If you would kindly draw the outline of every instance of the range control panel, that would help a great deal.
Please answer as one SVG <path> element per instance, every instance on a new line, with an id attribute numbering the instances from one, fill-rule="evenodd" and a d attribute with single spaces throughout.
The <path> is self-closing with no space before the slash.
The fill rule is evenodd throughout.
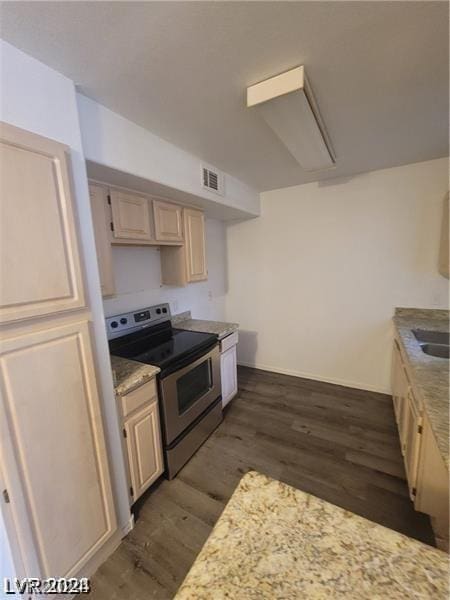
<path id="1" fill-rule="evenodd" d="M 170 308 L 168 302 L 150 307 L 141 309 L 137 311 L 113 316 L 106 319 L 106 326 L 108 339 L 121 336 L 154 324 L 165 321 L 171 318 Z"/>

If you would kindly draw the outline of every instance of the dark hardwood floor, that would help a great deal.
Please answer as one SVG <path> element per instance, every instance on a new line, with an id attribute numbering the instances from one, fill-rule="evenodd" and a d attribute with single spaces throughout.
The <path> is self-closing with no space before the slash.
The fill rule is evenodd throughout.
<path id="1" fill-rule="evenodd" d="M 238 368 L 239 394 L 230 405 L 220 426 L 173 481 L 163 480 L 142 499 L 137 524 L 117 550 L 100 568 L 92 580 L 91 600 L 135 600 L 172 598 L 197 555 L 242 475 L 253 469 L 273 477 L 383 525 L 432 545 L 434 540 L 428 517 L 415 511 L 409 498 L 390 396 L 245 368 Z"/>

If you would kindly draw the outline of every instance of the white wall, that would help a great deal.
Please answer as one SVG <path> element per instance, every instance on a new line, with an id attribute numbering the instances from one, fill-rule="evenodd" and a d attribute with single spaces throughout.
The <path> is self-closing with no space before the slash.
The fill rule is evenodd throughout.
<path id="1" fill-rule="evenodd" d="M 109 316 L 168 301 L 173 315 L 190 309 L 193 317 L 217 320 L 223 320 L 225 296 L 227 290 L 226 267 L 226 243 L 224 223 L 218 220 L 206 219 L 206 234 L 208 281 L 189 284 L 185 287 L 161 286 L 161 274 L 159 250 L 157 248 L 113 246 L 113 262 L 117 295 L 113 298 L 104 300 L 104 313 Z"/>
<path id="2" fill-rule="evenodd" d="M 108 447 L 110 453 L 115 500 L 120 525 L 125 526 L 129 518 L 129 511 L 126 480 L 121 449 L 121 439 L 117 419 L 108 349 L 104 324 L 104 316 L 99 284 L 92 224 L 84 156 L 82 148 L 75 88 L 73 82 L 62 75 L 12 46 L 1 40 L 1 102 L 0 119 L 19 127 L 64 143 L 70 147 L 74 187 L 82 253 L 85 265 L 87 290 L 92 317 L 95 340 L 94 350 L 97 364 L 97 375 L 102 400 Z"/>
<path id="3" fill-rule="evenodd" d="M 229 292 L 226 302 L 226 318 L 242 324 L 237 356 L 241 363 L 258 367 L 365 389 L 390 392 L 389 378 L 392 337 L 391 317 L 396 306 L 448 308 L 448 281 L 437 273 L 438 247 L 443 198 L 448 188 L 448 160 L 440 159 L 365 174 L 322 184 L 308 184 L 263 193 L 260 218 L 227 227 Z"/>
<path id="4" fill-rule="evenodd" d="M 249 215 L 258 215 L 260 206 L 258 192 L 227 173 L 224 196 L 220 196 L 203 188 L 201 184 L 201 159 L 180 149 L 100 104 L 78 93 L 78 102 L 84 152 L 86 159 L 157 183 L 166 185 L 184 192 L 208 199 L 213 202 L 240 209 Z"/>

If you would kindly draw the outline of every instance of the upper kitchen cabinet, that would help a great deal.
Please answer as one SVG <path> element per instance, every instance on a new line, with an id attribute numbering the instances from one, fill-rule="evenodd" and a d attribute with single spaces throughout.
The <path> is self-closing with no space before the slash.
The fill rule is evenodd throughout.
<path id="1" fill-rule="evenodd" d="M 190 282 L 205 280 L 207 279 L 206 259 L 205 229 L 204 214 L 202 211 L 191 209 L 184 209 L 183 213 L 185 237 L 186 271 L 187 281 Z"/>
<path id="2" fill-rule="evenodd" d="M 449 195 L 448 193 L 444 201 L 443 214 L 441 234 L 440 251 L 439 260 L 439 271 L 444 277 L 448 278 L 450 277 L 449 258 L 449 230 L 450 226 L 449 219 Z"/>
<path id="3" fill-rule="evenodd" d="M 107 190 L 101 186 L 90 184 L 89 188 L 96 247 L 101 289 L 102 296 L 112 296 L 115 292 L 114 274 L 113 270 L 111 242 L 108 231 L 110 220 L 107 201 Z"/>
<path id="4" fill-rule="evenodd" d="M 65 145 L 17 128 L 8 124 L 0 123 L 0 160 L 3 167 L 0 188 L 2 200 L 0 226 L 1 251 L 0 266 L 2 281 L 0 288 L 0 322 L 5 323 L 84 307 L 85 303 L 78 244 L 76 235 L 71 184 L 69 151 Z"/>
<path id="5" fill-rule="evenodd" d="M 204 215 L 202 211 L 194 209 L 186 208 L 183 211 L 184 233 L 184 246 L 174 247 L 161 246 L 161 279 L 162 283 L 168 285 L 183 286 L 189 283 L 206 280 L 208 276 L 206 260 L 205 226 Z"/>
<path id="6" fill-rule="evenodd" d="M 153 208 L 155 231 L 155 236 L 157 241 L 166 242 L 183 242 L 182 211 L 182 207 L 176 204 L 158 200 L 153 200 Z"/>
<path id="7" fill-rule="evenodd" d="M 111 189 L 110 196 L 113 224 L 113 238 L 118 239 L 144 241 L 148 242 L 152 240 L 151 230 L 150 211 L 149 200 L 142 196 L 126 193 L 115 189 Z"/>

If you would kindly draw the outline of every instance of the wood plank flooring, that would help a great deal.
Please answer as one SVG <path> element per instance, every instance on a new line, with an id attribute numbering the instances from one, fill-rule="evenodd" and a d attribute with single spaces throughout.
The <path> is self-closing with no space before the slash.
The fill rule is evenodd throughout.
<path id="1" fill-rule="evenodd" d="M 254 469 L 388 527 L 432 545 L 434 540 L 428 516 L 415 512 L 409 498 L 390 396 L 246 368 L 238 368 L 239 393 L 226 412 L 224 421 L 173 481 L 161 480 L 140 502 L 137 524 L 117 550 L 100 568 L 92 579 L 91 600 L 141 600 L 153 598 L 164 600 L 172 598 L 192 564 L 241 477 L 249 470 Z"/>

